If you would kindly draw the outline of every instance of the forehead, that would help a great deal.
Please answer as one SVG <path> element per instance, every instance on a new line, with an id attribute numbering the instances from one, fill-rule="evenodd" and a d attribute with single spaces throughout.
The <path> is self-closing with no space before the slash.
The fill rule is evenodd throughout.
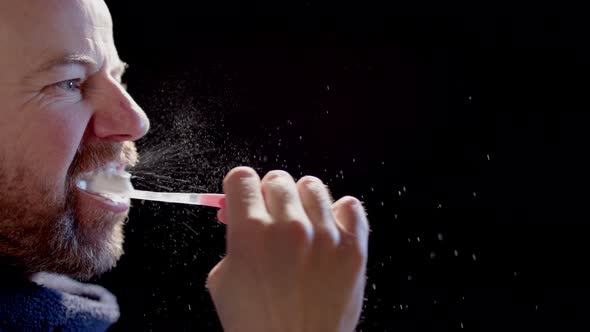
<path id="1" fill-rule="evenodd" d="M 83 54 L 93 58 L 100 64 L 106 60 L 118 60 L 112 34 L 112 21 L 105 3 L 101 0 L 2 0 L 0 6 L 0 22 L 0 41 L 9 46 L 2 52 L 12 56 L 14 65 L 21 64 L 21 66 L 32 68 L 57 55 L 66 54 Z"/>

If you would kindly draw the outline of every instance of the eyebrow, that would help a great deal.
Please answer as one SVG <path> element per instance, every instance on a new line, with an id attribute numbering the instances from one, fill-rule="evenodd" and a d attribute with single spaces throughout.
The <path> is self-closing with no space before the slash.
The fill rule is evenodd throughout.
<path id="1" fill-rule="evenodd" d="M 52 58 L 42 64 L 33 71 L 28 77 L 40 74 L 51 70 L 56 67 L 59 67 L 73 65 L 80 65 L 86 67 L 96 67 L 98 64 L 94 59 L 89 56 L 82 54 L 67 54 Z"/>
<path id="2" fill-rule="evenodd" d="M 91 57 L 87 55 L 81 54 L 72 53 L 55 57 L 45 62 L 35 69 L 31 74 L 27 75 L 27 78 L 47 72 L 57 67 L 60 67 L 74 65 L 80 65 L 86 67 L 95 67 L 99 64 Z M 121 76 L 129 66 L 128 64 L 120 60 L 116 68 L 120 72 Z"/>

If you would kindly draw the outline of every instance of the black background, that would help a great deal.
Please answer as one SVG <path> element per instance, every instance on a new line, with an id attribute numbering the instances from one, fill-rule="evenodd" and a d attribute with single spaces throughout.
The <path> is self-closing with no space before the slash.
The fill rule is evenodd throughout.
<path id="1" fill-rule="evenodd" d="M 121 57 L 131 65 L 125 78 L 134 97 L 152 120 L 152 132 L 138 143 L 144 162 L 137 169 L 136 187 L 158 190 L 201 190 L 219 192 L 224 173 L 240 163 L 255 167 L 261 174 L 280 167 L 297 177 L 313 174 L 328 182 L 336 198 L 349 194 L 359 197 L 367 208 L 372 229 L 365 305 L 358 331 L 537 330 L 589 330 L 590 324 L 584 318 L 590 310 L 588 286 L 588 161 L 588 51 L 581 18 L 543 15 L 524 17 L 458 15 L 457 8 L 409 10 L 366 3 L 252 3 L 206 2 L 156 5 L 141 1 L 107 1 L 113 16 L 116 43 Z M 123 316 L 112 331 L 222 331 L 205 286 L 206 274 L 224 254 L 224 226 L 215 223 L 213 209 L 145 202 L 136 202 L 126 229 L 126 254 L 116 269 L 96 280 L 117 294 Z"/>

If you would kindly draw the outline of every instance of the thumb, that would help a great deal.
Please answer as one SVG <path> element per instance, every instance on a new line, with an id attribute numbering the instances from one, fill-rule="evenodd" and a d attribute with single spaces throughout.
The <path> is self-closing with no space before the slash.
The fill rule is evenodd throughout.
<path id="1" fill-rule="evenodd" d="M 216 264 L 209 273 L 206 282 L 206 287 L 210 292 L 214 292 L 218 287 L 219 283 L 221 282 L 222 276 L 225 270 L 225 266 L 227 263 L 227 257 L 224 257 L 221 261 Z"/>

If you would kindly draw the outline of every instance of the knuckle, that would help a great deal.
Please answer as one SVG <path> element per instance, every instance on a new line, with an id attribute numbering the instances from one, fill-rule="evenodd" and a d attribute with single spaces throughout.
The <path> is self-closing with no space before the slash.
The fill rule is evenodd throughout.
<path id="1" fill-rule="evenodd" d="M 282 178 L 288 179 L 292 179 L 292 177 L 288 172 L 281 170 L 273 170 L 269 172 L 268 172 L 265 177 L 264 180 L 267 181 L 271 181 Z"/>
<path id="2" fill-rule="evenodd" d="M 340 210 L 345 214 L 357 219 L 358 224 L 363 228 L 367 229 L 368 227 L 367 213 L 361 201 L 356 198 L 352 196 L 346 196 L 342 198 L 338 202 Z"/>
<path id="3" fill-rule="evenodd" d="M 333 200 L 330 190 L 319 178 L 311 176 L 306 176 L 299 180 L 298 185 L 299 189 L 308 193 L 313 197 L 322 201 L 328 202 L 331 204 Z"/>
<path id="4" fill-rule="evenodd" d="M 226 184 L 236 181 L 243 178 L 254 177 L 258 176 L 257 175 L 256 171 L 249 167 L 242 166 L 234 168 L 225 176 L 223 183 Z"/>
<path id="5" fill-rule="evenodd" d="M 348 235 L 341 241 L 345 244 L 342 247 L 346 258 L 355 266 L 361 267 L 366 265 L 368 257 L 367 249 L 363 246 L 358 238 L 354 236 Z"/>
<path id="6" fill-rule="evenodd" d="M 339 236 L 338 231 L 325 226 L 315 227 L 314 234 L 314 242 L 323 247 L 333 248 L 337 246 L 339 242 Z"/>
<path id="7" fill-rule="evenodd" d="M 288 221 L 277 222 L 273 223 L 271 228 L 273 235 L 284 236 L 292 240 L 297 243 L 304 244 L 311 242 L 312 238 L 312 232 L 309 225 L 305 222 L 301 220 L 297 219 L 292 219 Z"/>
<path id="8" fill-rule="evenodd" d="M 318 177 L 308 175 L 303 177 L 298 181 L 299 184 L 304 186 L 307 187 L 321 185 L 323 185 L 323 183 Z"/>
<path id="9" fill-rule="evenodd" d="M 244 222 L 248 224 L 249 225 L 264 225 L 269 223 L 268 219 L 265 217 L 261 215 L 250 214 L 244 218 Z"/>
<path id="10" fill-rule="evenodd" d="M 221 262 L 216 265 L 208 274 L 206 280 L 206 287 L 211 290 L 216 289 L 221 279 L 225 264 L 224 260 L 226 260 L 226 258 L 224 258 Z"/>
<path id="11" fill-rule="evenodd" d="M 265 192 L 270 194 L 282 200 L 286 200 L 291 198 L 296 192 L 294 189 L 295 187 L 293 179 L 289 174 L 283 171 L 273 171 L 268 173 L 262 181 L 261 186 Z"/>
<path id="12" fill-rule="evenodd" d="M 348 209 L 346 210 L 352 211 L 358 207 L 358 206 L 362 206 L 361 202 L 355 197 L 351 196 L 345 196 L 341 198 L 343 206 L 344 206 Z"/>
<path id="13" fill-rule="evenodd" d="M 356 268 L 360 268 L 366 266 L 367 260 L 367 255 L 365 251 L 360 248 L 354 248 L 356 249 L 348 250 L 346 256 L 350 263 Z"/>

